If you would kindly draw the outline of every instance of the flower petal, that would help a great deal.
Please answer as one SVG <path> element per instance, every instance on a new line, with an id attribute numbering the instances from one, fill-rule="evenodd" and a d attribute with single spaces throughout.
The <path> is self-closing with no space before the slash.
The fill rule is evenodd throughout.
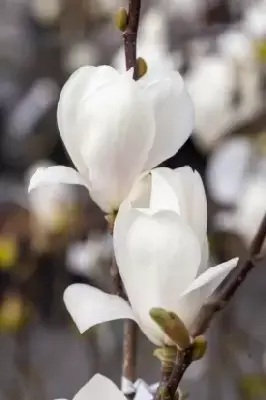
<path id="1" fill-rule="evenodd" d="M 198 239 L 202 245 L 206 237 L 207 225 L 207 201 L 204 186 L 201 178 L 197 171 L 193 171 L 190 167 L 183 167 L 173 170 L 166 168 L 156 168 L 151 171 L 152 181 L 150 203 L 150 207 L 155 210 L 163 209 L 167 209 L 175 211 L 180 215 L 181 219 L 188 223 L 198 238 Z"/>
<path id="2" fill-rule="evenodd" d="M 154 307 L 161 307 L 174 312 L 178 302 L 179 296 L 185 288 L 196 276 L 198 267 L 200 263 L 200 246 L 190 227 L 184 223 L 176 213 L 169 211 L 162 211 L 152 215 L 148 215 L 136 209 L 124 212 L 119 212 L 114 226 L 114 248 L 119 270 L 133 309 L 140 319 L 141 327 L 154 343 L 158 344 L 158 329 L 149 316 L 149 310 Z"/>
<path id="3" fill-rule="evenodd" d="M 201 248 L 201 263 L 198 270 L 198 276 L 204 272 L 205 272 L 208 267 L 210 266 L 209 263 L 209 244 L 207 234 Z"/>
<path id="4" fill-rule="evenodd" d="M 38 168 L 31 178 L 30 181 L 28 190 L 29 192 L 34 189 L 40 186 L 54 184 L 75 184 L 87 186 L 86 183 L 81 176 L 75 169 L 68 167 L 58 166 L 53 167 L 43 168 Z"/>
<path id="5" fill-rule="evenodd" d="M 129 194 L 134 182 L 140 174 L 142 170 L 153 142 L 155 130 L 155 123 L 152 108 L 147 95 L 131 77 L 131 73 L 127 72 L 118 79 L 96 91 L 93 96 L 93 100 L 85 102 L 79 110 L 78 116 L 79 124 L 79 130 L 83 135 L 82 155 L 89 170 L 92 197 L 104 211 L 110 211 L 118 207 L 123 199 Z"/>
<path id="6" fill-rule="evenodd" d="M 167 71 L 167 74 L 158 76 L 157 80 L 151 79 L 147 85 L 147 78 L 142 83 L 139 79 L 139 84 L 144 86 L 144 90 L 148 94 L 153 107 L 156 125 L 156 132 L 154 142 L 147 161 L 145 165 L 145 170 L 151 169 L 174 155 L 186 141 L 192 132 L 194 121 L 194 112 L 192 102 L 185 87 L 184 82 L 180 74 L 176 71 L 171 72 Z"/>
<path id="7" fill-rule="evenodd" d="M 83 175 L 87 177 L 87 166 L 80 154 L 81 140 L 81 136 L 79 131 L 77 128 L 77 112 L 81 103 L 88 99 L 98 88 L 118 78 L 119 74 L 112 67 L 108 66 L 92 67 L 94 66 L 86 66 L 80 68 L 72 74 L 62 89 L 58 105 L 57 115 L 59 131 L 63 142 L 75 166 Z"/>
<path id="8" fill-rule="evenodd" d="M 188 328 L 190 327 L 198 313 L 200 309 L 207 300 L 232 270 L 234 268 L 235 268 L 238 262 L 238 258 L 234 258 L 226 262 L 215 267 L 210 268 L 193 281 L 191 285 L 182 293 L 179 304 L 179 309 L 178 314 Z"/>
<path id="9" fill-rule="evenodd" d="M 91 399 L 98 400 L 125 400 L 126 398 L 113 382 L 111 380 L 100 374 L 95 374 L 92 378 L 74 397 L 73 400 L 87 400 Z"/>
<path id="10" fill-rule="evenodd" d="M 72 284 L 64 291 L 64 301 L 67 309 L 77 326 L 80 332 L 83 333 L 91 327 L 100 323 L 120 319 L 135 319 L 131 308 L 127 302 L 117 296 L 105 293 L 100 290 L 85 284 Z"/>

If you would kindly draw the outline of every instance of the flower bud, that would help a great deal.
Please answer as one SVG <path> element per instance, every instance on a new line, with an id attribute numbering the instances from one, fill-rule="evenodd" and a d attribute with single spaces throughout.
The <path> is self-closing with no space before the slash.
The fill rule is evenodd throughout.
<path id="1" fill-rule="evenodd" d="M 115 24 L 118 29 L 123 32 L 126 30 L 128 22 L 128 14 L 125 8 L 123 7 L 122 7 L 116 12 L 115 17 Z"/>
<path id="2" fill-rule="evenodd" d="M 193 343 L 193 360 L 195 361 L 200 359 L 205 355 L 207 347 L 207 342 L 204 336 L 202 335 L 197 337 L 196 337 Z"/>
<path id="3" fill-rule="evenodd" d="M 191 342 L 190 339 L 189 334 L 184 324 L 181 320 L 175 313 L 165 310 L 161 308 L 152 308 L 150 311 L 150 315 L 153 320 L 170 339 L 176 344 L 179 349 L 184 349 L 189 346 Z"/>
<path id="4" fill-rule="evenodd" d="M 170 370 L 171 370 L 175 361 L 177 353 L 177 348 L 173 346 L 166 346 L 164 347 L 158 348 L 154 350 L 153 355 L 160 360 L 163 365 L 170 368 Z"/>
<path id="5" fill-rule="evenodd" d="M 136 61 L 137 69 L 137 78 L 139 79 L 144 76 L 147 72 L 148 68 L 147 62 L 142 57 L 138 57 Z"/>

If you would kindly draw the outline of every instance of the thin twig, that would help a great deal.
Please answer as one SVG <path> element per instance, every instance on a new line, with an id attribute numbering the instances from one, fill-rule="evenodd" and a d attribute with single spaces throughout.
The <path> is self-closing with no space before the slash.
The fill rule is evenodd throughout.
<path id="1" fill-rule="evenodd" d="M 123 357 L 122 376 L 129 380 L 130 382 L 134 382 L 136 378 L 135 376 L 136 354 L 136 345 L 137 333 L 136 324 L 131 320 L 127 320 L 124 324 L 124 329 L 123 352 Z"/>
<path id="2" fill-rule="evenodd" d="M 126 30 L 123 34 L 124 41 L 125 55 L 126 69 L 134 68 L 134 79 L 138 79 L 136 47 L 137 43 L 137 36 L 139 23 L 141 4 L 141 0 L 129 0 L 128 9 L 128 18 Z M 123 356 L 122 377 L 131 382 L 134 382 L 136 377 L 135 375 L 136 355 L 136 347 L 137 327 L 134 321 L 128 320 L 124 324 Z M 117 283 L 117 290 L 121 290 L 120 289 Z M 114 271 L 115 269 L 114 265 L 113 267 Z"/>
<path id="3" fill-rule="evenodd" d="M 128 13 L 128 22 L 127 27 L 123 35 L 124 39 L 125 55 L 126 69 L 134 68 L 134 79 L 137 79 L 136 62 L 136 54 L 137 36 L 139 23 L 141 4 L 141 0 L 129 0 Z"/>
<path id="4" fill-rule="evenodd" d="M 222 289 L 218 288 L 217 290 L 208 303 L 207 303 L 202 307 L 196 320 L 192 332 L 192 336 L 195 337 L 205 332 L 216 313 L 225 307 L 234 295 L 246 278 L 248 274 L 256 265 L 255 261 L 259 257 L 266 235 L 266 214 L 265 214 L 261 224 L 255 236 L 251 245 L 249 258 L 241 265 L 241 263 L 230 275 L 226 285 Z M 186 349 L 179 354 L 167 386 L 170 399 L 174 398 L 176 392 L 179 384 L 186 370 L 190 365 L 192 361 L 192 347 Z"/>

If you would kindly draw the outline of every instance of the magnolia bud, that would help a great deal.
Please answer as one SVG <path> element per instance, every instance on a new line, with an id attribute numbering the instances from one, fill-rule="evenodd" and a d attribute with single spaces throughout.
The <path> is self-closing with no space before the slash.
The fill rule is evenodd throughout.
<path id="1" fill-rule="evenodd" d="M 207 342 L 203 335 L 199 336 L 198 336 L 194 339 L 193 346 L 193 360 L 195 361 L 200 359 L 205 355 L 207 347 Z"/>
<path id="2" fill-rule="evenodd" d="M 148 67 L 147 62 L 142 57 L 138 57 L 136 61 L 137 69 L 137 77 L 138 79 L 142 77 L 147 73 Z"/>
<path id="3" fill-rule="evenodd" d="M 150 316 L 154 321 L 161 329 L 164 333 L 168 335 L 171 340 L 176 344 L 179 349 L 184 349 L 189 346 L 191 342 L 188 331 L 184 324 L 181 320 L 175 313 L 168 311 L 161 308 L 154 308 L 150 310 Z"/>
<path id="4" fill-rule="evenodd" d="M 172 368 L 173 365 L 175 361 L 177 353 L 177 348 L 175 347 L 170 346 L 166 346 L 164 347 L 155 349 L 153 353 L 154 356 L 160 360 L 162 364 L 171 368 Z"/>
<path id="5" fill-rule="evenodd" d="M 128 14 L 125 8 L 123 7 L 122 7 L 116 12 L 115 17 L 115 24 L 118 29 L 123 32 L 126 30 L 128 22 Z"/>

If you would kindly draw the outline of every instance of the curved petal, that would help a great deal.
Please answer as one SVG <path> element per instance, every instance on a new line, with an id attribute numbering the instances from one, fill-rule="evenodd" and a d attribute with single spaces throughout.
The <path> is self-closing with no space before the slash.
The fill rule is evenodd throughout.
<path id="1" fill-rule="evenodd" d="M 158 330 L 149 316 L 149 310 L 154 307 L 161 307 L 174 312 L 180 295 L 196 276 L 198 267 L 200 263 L 201 251 L 198 241 L 189 226 L 185 224 L 175 212 L 163 211 L 150 215 L 135 209 L 124 212 L 119 212 L 114 227 L 114 244 L 115 254 L 119 270 L 133 309 L 138 316 L 142 329 L 154 343 L 158 344 Z M 159 337 L 163 335 L 160 331 Z"/>
<path id="2" fill-rule="evenodd" d="M 28 190 L 29 192 L 34 189 L 40 186 L 54 184 L 75 184 L 82 185 L 87 187 L 87 183 L 83 179 L 79 173 L 73 168 L 60 166 L 53 167 L 43 168 L 38 168 L 31 178 L 30 181 Z"/>
<path id="3" fill-rule="evenodd" d="M 117 296 L 105 293 L 100 290 L 85 284 L 72 284 L 65 290 L 63 298 L 67 309 L 78 328 L 81 333 L 83 333 L 90 328 L 95 325 L 105 322 L 120 319 L 131 319 L 135 320 L 131 307 L 125 300 Z"/>
<path id="4" fill-rule="evenodd" d="M 237 264 L 238 262 L 238 258 L 234 258 L 226 262 L 215 267 L 210 268 L 193 281 L 188 287 L 182 294 L 180 298 L 178 315 L 181 318 L 188 328 L 190 327 L 197 315 L 200 309 L 207 300 L 218 287 Z"/>
<path id="5" fill-rule="evenodd" d="M 151 171 L 152 179 L 150 206 L 153 210 L 166 209 L 175 211 L 180 215 L 181 219 L 188 223 L 198 238 L 201 245 L 202 245 L 206 237 L 207 225 L 207 201 L 204 186 L 201 178 L 197 171 L 193 171 L 190 167 L 183 167 L 173 170 L 166 168 L 157 168 Z"/>
<path id="6" fill-rule="evenodd" d="M 97 202 L 104 211 L 110 211 L 118 207 L 121 201 L 129 194 L 134 182 L 140 174 L 142 170 L 153 142 L 155 130 L 155 123 L 152 109 L 147 95 L 131 77 L 132 73 L 128 72 L 112 83 L 104 86 L 95 92 L 92 101 L 85 102 L 78 112 L 79 130 L 83 134 L 82 147 L 82 154 L 89 171 L 92 198 Z"/>
<path id="7" fill-rule="evenodd" d="M 139 84 L 143 85 L 145 91 L 148 95 L 153 106 L 156 125 L 156 130 L 154 142 L 147 161 L 145 165 L 145 170 L 149 170 L 154 167 L 173 156 L 186 141 L 192 132 L 194 121 L 194 112 L 192 102 L 185 87 L 184 82 L 180 74 L 176 71 L 170 72 L 168 70 L 166 75 L 160 76 L 158 80 L 153 80 L 146 84 L 147 80 L 143 81 L 139 80 Z M 144 86 L 144 81 L 146 85 Z"/>
<path id="8" fill-rule="evenodd" d="M 87 400 L 91 399 L 98 400 L 125 400 L 126 398 L 113 382 L 111 380 L 100 374 L 95 374 L 92 378 L 74 397 L 73 400 Z"/>
<path id="9" fill-rule="evenodd" d="M 81 141 L 81 136 L 79 131 L 77 128 L 77 112 L 84 100 L 88 101 L 88 98 L 100 87 L 118 78 L 119 74 L 112 67 L 108 66 L 92 67 L 94 66 L 86 66 L 80 68 L 74 72 L 62 88 L 58 105 L 57 115 L 58 125 L 61 137 L 62 140 L 75 166 L 83 175 L 88 177 L 87 168 L 86 164 L 80 155 Z"/>
<path id="10" fill-rule="evenodd" d="M 209 266 L 209 244 L 207 234 L 201 248 L 201 262 L 198 271 L 197 275 L 199 276 L 201 274 L 206 271 L 206 270 Z"/>

